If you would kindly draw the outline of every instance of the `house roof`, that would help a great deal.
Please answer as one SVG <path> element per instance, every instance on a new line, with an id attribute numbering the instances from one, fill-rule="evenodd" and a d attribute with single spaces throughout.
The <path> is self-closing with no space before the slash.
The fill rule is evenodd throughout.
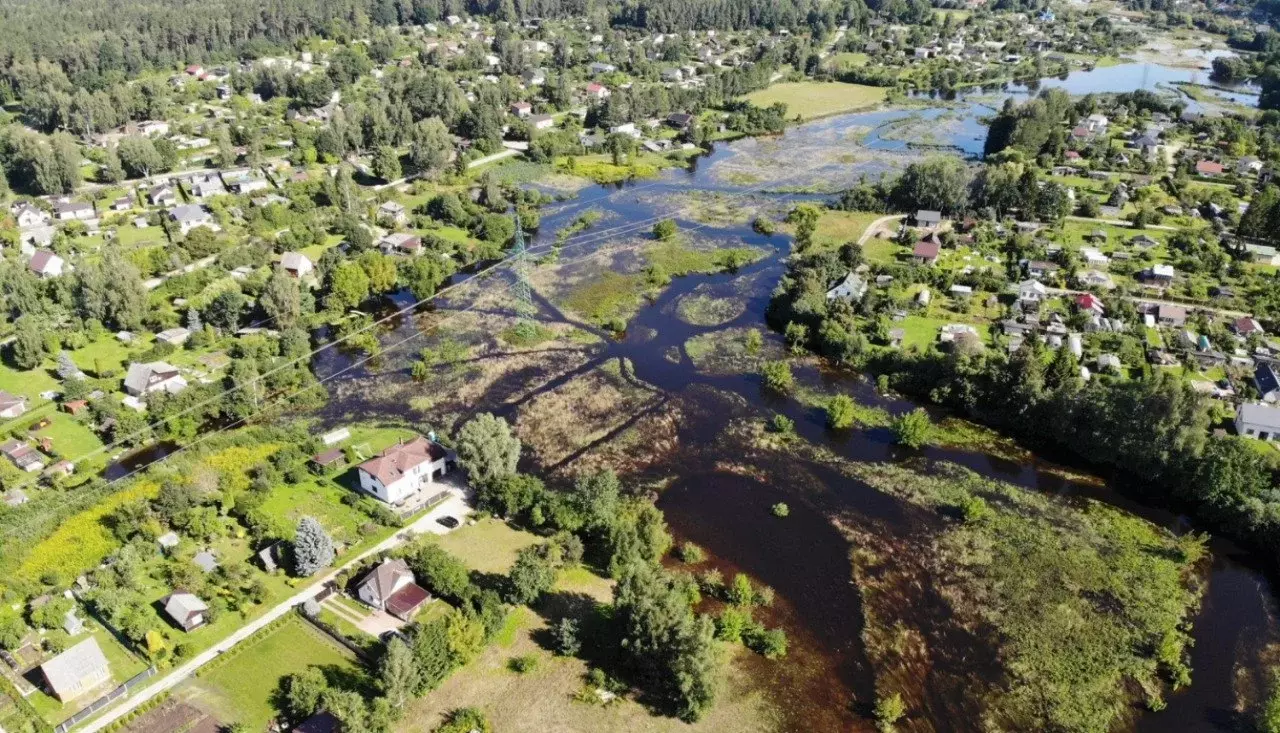
<path id="1" fill-rule="evenodd" d="M 401 443 L 391 446 L 375 457 L 360 465 L 360 469 L 377 480 L 385 486 L 395 482 L 406 473 L 424 462 L 441 460 L 447 456 L 443 447 L 419 435 L 407 443 Z"/>
<path id="2" fill-rule="evenodd" d="M 95 637 L 89 637 L 80 642 L 43 664 L 41 668 L 50 686 L 60 696 L 73 696 L 81 692 L 80 681 L 93 675 L 102 668 L 109 668 L 108 662 Z"/>
<path id="3" fill-rule="evenodd" d="M 169 211 L 169 215 L 172 220 L 180 222 L 193 222 L 206 220 L 209 216 L 203 207 L 197 204 L 187 204 L 176 206 Z"/>
<path id="4" fill-rule="evenodd" d="M 1280 431 L 1280 409 L 1257 403 L 1244 403 L 1238 409 L 1237 416 L 1243 423 L 1257 427 L 1267 428 L 1272 431 Z"/>
<path id="5" fill-rule="evenodd" d="M 405 618 L 430 599 L 430 594 L 424 589 L 416 584 L 411 582 L 386 599 L 385 604 L 386 610 L 390 613 L 401 618 Z"/>
<path id="6" fill-rule="evenodd" d="M 941 212 L 932 210 L 918 210 L 915 217 L 918 222 L 925 221 L 940 222 L 942 218 Z"/>
<path id="7" fill-rule="evenodd" d="M 326 466 L 344 457 L 344 450 L 341 448 L 334 448 L 315 455 L 312 458 L 313 462 L 321 466 Z"/>
<path id="8" fill-rule="evenodd" d="M 360 587 L 372 586 L 375 595 L 385 603 L 390 598 L 399 579 L 406 577 L 412 582 L 414 577 L 406 562 L 403 558 L 385 560 L 364 577 L 359 584 Z"/>
<path id="9" fill-rule="evenodd" d="M 25 403 L 25 398 L 14 395 L 4 390 L 0 390 L 0 411 L 7 410 L 13 407 L 21 405 Z"/>
<path id="10" fill-rule="evenodd" d="M 1214 161 L 1202 160 L 1197 162 L 1195 168 L 1198 173 L 1206 173 L 1219 174 L 1223 172 L 1224 168 L 1222 164 Z"/>
<path id="11" fill-rule="evenodd" d="M 55 269 L 61 265 L 63 260 L 51 251 L 42 249 L 36 251 L 32 256 L 29 265 L 31 270 L 38 273 L 43 273 Z"/>
<path id="12" fill-rule="evenodd" d="M 176 591 L 166 598 L 164 605 L 164 612 L 180 624 L 185 624 L 192 615 L 202 613 L 208 610 L 207 604 L 195 595 L 182 591 Z"/>
<path id="13" fill-rule="evenodd" d="M 1254 378 L 1259 392 L 1264 395 L 1280 390 L 1280 379 L 1277 375 L 1275 368 L 1272 364 L 1264 362 L 1260 362 L 1256 365 Z"/>
<path id="14" fill-rule="evenodd" d="M 341 729 L 340 721 L 330 713 L 326 712 L 321 712 L 307 719 L 298 725 L 293 729 L 293 733 L 338 733 Z"/>
<path id="15" fill-rule="evenodd" d="M 205 572 L 212 572 L 219 566 L 216 557 L 209 550 L 205 550 L 196 554 L 193 558 L 193 562 Z"/>
<path id="16" fill-rule="evenodd" d="M 294 271 L 305 269 L 310 269 L 312 265 L 311 261 L 303 254 L 299 252 L 291 252 L 284 252 L 281 257 L 281 265 L 284 269 Z"/>
<path id="17" fill-rule="evenodd" d="M 913 250 L 913 256 L 929 259 L 935 259 L 939 256 L 940 250 L 940 245 L 935 242 L 921 241 L 916 244 Z"/>
<path id="18" fill-rule="evenodd" d="M 131 391 L 145 392 L 153 375 L 159 375 L 166 379 L 178 374 L 177 368 L 164 362 L 157 361 L 149 363 L 131 363 L 123 384 Z"/>

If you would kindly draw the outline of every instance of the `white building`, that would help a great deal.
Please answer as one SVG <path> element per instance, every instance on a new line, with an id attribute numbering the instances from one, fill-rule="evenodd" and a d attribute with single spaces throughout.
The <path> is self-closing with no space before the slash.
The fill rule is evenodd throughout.
<path id="1" fill-rule="evenodd" d="M 423 488 L 431 484 L 436 476 L 445 474 L 450 457 L 444 447 L 426 438 L 419 436 L 408 442 L 401 442 L 388 448 L 377 456 L 361 464 L 358 468 L 360 485 L 363 490 L 390 504 L 399 504 Z"/>

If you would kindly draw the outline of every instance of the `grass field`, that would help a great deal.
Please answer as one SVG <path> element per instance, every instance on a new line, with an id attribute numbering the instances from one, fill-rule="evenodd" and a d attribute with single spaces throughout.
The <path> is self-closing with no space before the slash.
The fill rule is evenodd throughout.
<path id="1" fill-rule="evenodd" d="M 872 212 L 855 212 L 830 210 L 824 212 L 818 222 L 814 235 L 814 243 L 822 248 L 837 247 L 847 242 L 856 242 L 859 238 L 874 221 L 884 215 Z"/>
<path id="2" fill-rule="evenodd" d="M 312 667 L 320 667 L 327 675 L 346 676 L 363 674 L 352 654 L 296 616 L 288 616 L 283 624 L 265 636 L 238 647 L 227 662 L 203 673 L 188 687 L 200 703 L 214 710 L 219 718 L 225 722 L 243 723 L 249 730 L 263 730 L 277 714 L 271 699 L 285 676 Z"/>
<path id="3" fill-rule="evenodd" d="M 842 52 L 834 55 L 825 60 L 825 67 L 837 72 L 865 66 L 869 60 L 867 53 L 857 52 Z"/>
<path id="4" fill-rule="evenodd" d="M 490 518 L 460 528 L 439 538 L 438 544 L 473 570 L 488 573 L 506 573 L 514 562 L 518 551 L 537 542 L 538 538 L 533 534 L 515 529 L 496 519 Z"/>
<path id="5" fill-rule="evenodd" d="M 788 119 L 798 117 L 805 120 L 871 107 L 883 102 L 887 91 L 883 88 L 835 82 L 826 83 L 805 81 L 781 83 L 747 95 L 746 99 L 753 104 L 766 107 L 777 102 L 786 103 Z"/>
<path id="6" fill-rule="evenodd" d="M 627 731 L 634 733 L 733 731 L 737 733 L 762 733 L 779 729 L 779 717 L 761 692 L 752 688 L 742 663 L 748 654 L 739 647 L 722 647 L 727 658 L 721 675 L 719 699 L 705 717 L 696 724 L 687 724 L 675 718 L 652 715 L 646 707 L 628 699 L 619 699 L 608 705 L 574 699 L 584 688 L 585 664 L 578 658 L 552 656 L 533 639 L 546 623 L 531 612 L 512 613 L 516 623 L 500 632 L 497 639 L 476 660 L 453 674 L 441 687 L 413 703 L 399 730 L 425 733 L 435 730 L 449 710 L 472 705 L 482 709 L 496 730 L 505 733 Z M 536 656 L 538 666 L 530 672 L 518 675 L 509 669 L 510 659 L 521 656 Z"/>

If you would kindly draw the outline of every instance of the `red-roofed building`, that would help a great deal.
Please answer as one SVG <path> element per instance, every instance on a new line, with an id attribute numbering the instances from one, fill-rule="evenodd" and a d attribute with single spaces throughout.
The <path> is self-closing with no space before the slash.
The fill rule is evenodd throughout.
<path id="1" fill-rule="evenodd" d="M 373 607 L 387 612 L 403 620 L 409 620 L 420 607 L 432 598 L 427 591 L 416 584 L 415 578 L 404 559 L 385 560 L 364 577 L 357 585 L 357 594 L 361 601 Z"/>
<path id="2" fill-rule="evenodd" d="M 1077 308 L 1081 310 L 1100 314 L 1104 312 L 1104 306 L 1101 300 L 1096 296 L 1090 293 L 1086 293 L 1076 296 L 1075 303 Z"/>
<path id="3" fill-rule="evenodd" d="M 585 89 L 586 95 L 590 98 L 597 100 L 604 100 L 610 96 L 610 90 L 606 87 L 598 83 L 592 82 L 587 85 Z"/>
<path id="4" fill-rule="evenodd" d="M 935 263 L 939 257 L 941 248 L 940 244 L 934 241 L 920 241 L 915 246 L 913 250 L 913 255 L 914 261 L 918 264 L 931 265 Z"/>
<path id="5" fill-rule="evenodd" d="M 361 464 L 358 468 L 361 489 L 390 504 L 399 504 L 422 488 L 431 484 L 437 475 L 444 475 L 447 471 L 447 465 L 452 459 L 448 451 L 442 446 L 420 435 L 407 443 L 403 441 L 388 448 L 377 456 Z"/>
<path id="6" fill-rule="evenodd" d="M 1224 166 L 1220 163 L 1208 160 L 1201 160 L 1196 163 L 1195 170 L 1197 174 L 1209 177 L 1214 177 L 1223 174 L 1224 170 Z"/>

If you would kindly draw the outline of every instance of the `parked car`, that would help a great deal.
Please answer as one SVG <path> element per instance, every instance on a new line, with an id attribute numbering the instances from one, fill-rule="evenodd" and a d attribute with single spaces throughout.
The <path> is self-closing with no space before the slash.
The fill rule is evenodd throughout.
<path id="1" fill-rule="evenodd" d="M 449 529 L 453 529 L 458 527 L 460 523 L 459 520 L 451 516 L 443 516 L 435 520 L 441 525 Z"/>

